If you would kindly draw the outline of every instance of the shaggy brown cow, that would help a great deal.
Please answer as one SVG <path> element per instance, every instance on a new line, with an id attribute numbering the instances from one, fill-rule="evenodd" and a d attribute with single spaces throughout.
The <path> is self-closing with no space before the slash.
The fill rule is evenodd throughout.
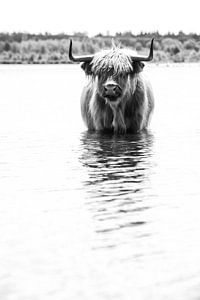
<path id="1" fill-rule="evenodd" d="M 141 73 L 145 64 L 141 61 L 149 61 L 153 59 L 153 39 L 152 39 L 150 48 L 149 57 L 144 57 L 138 56 L 130 50 L 126 49 L 121 49 L 115 46 L 110 50 L 104 50 L 92 55 L 78 56 L 74 57 L 72 53 L 72 40 L 70 40 L 69 53 L 70 60 L 76 62 L 82 62 L 82 67 L 89 79 L 87 86 L 83 90 L 81 98 L 81 110 L 82 116 L 89 130 L 98 131 L 113 131 L 116 133 L 121 133 L 130 132 L 137 133 L 147 128 L 154 105 L 154 99 L 152 89 L 150 83 Z"/>

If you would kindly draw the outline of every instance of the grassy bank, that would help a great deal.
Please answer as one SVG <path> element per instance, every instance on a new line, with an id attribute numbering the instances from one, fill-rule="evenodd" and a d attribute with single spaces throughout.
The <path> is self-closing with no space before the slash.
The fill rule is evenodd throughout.
<path id="1" fill-rule="evenodd" d="M 68 52 L 69 39 L 73 38 L 73 50 L 74 54 L 92 54 L 102 49 L 112 47 L 112 39 L 122 47 L 127 47 L 135 50 L 141 54 L 148 54 L 151 38 L 155 37 L 154 48 L 154 62 L 200 62 L 200 36 L 196 34 L 189 34 L 187 35 L 181 32 L 177 35 L 173 34 L 161 35 L 158 32 L 154 33 L 142 33 L 136 36 L 129 32 L 125 33 L 118 33 L 114 36 L 105 36 L 100 34 L 94 37 L 89 38 L 86 33 L 77 33 L 72 36 L 65 34 L 52 35 L 47 33 L 43 34 L 11 33 L 13 34 L 4 33 L 0 33 L 0 63 L 37 64 L 50 64 L 69 63 Z"/>

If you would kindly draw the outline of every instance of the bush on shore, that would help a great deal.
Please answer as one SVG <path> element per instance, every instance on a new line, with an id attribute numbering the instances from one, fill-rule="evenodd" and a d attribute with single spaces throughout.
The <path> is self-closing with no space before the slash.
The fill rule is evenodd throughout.
<path id="1" fill-rule="evenodd" d="M 176 35 L 174 34 L 161 35 L 157 32 L 153 33 L 142 33 L 136 36 L 129 32 L 124 33 L 118 33 L 114 36 L 105 36 L 101 34 L 93 37 L 89 38 L 86 33 L 76 33 L 72 36 L 65 34 L 52 35 L 47 33 L 38 35 L 23 33 L 14 33 L 10 34 L 6 33 L 0 33 L 0 63 L 12 63 L 33 64 L 37 63 L 42 64 L 49 63 L 47 64 L 70 63 L 68 56 L 69 39 L 73 38 L 73 53 L 77 55 L 80 54 L 93 54 L 98 51 L 112 46 L 112 40 L 114 40 L 115 44 L 135 50 L 141 54 L 148 54 L 151 38 L 155 37 L 154 46 L 154 62 L 158 63 L 161 62 L 200 62 L 200 35 L 192 34 L 187 35 L 182 32 Z"/>

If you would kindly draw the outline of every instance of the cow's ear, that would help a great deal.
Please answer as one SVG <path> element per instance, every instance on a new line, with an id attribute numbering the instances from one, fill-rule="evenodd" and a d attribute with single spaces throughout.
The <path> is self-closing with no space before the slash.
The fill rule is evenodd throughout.
<path id="1" fill-rule="evenodd" d="M 139 61 L 140 62 L 133 62 L 132 64 L 134 72 L 139 73 L 142 71 L 145 65 L 143 62 Z"/>
<path id="2" fill-rule="evenodd" d="M 85 71 L 86 75 L 91 75 L 92 73 L 91 67 L 92 68 L 91 64 L 87 62 L 83 62 L 82 64 L 81 62 L 81 68 Z"/>

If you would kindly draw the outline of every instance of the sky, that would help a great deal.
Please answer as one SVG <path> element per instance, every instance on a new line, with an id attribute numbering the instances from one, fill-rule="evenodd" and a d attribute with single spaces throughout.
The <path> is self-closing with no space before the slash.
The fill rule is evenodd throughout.
<path id="1" fill-rule="evenodd" d="M 187 33 L 195 33 L 200 34 L 200 4 L 199 0 L 168 0 L 166 1 L 160 0 L 91 0 L 15 0 L 0 0 L 0 9 L 1 13 L 0 20 L 0 32 L 18 32 L 41 33 L 49 32 L 50 33 L 67 33 L 72 34 L 75 32 L 86 32 L 90 37 L 99 33 L 105 34 L 107 33 L 114 34 L 117 32 L 123 32 L 130 31 L 136 34 L 142 32 L 149 32 L 158 31 L 163 34 L 170 32 L 178 33 L 180 31 Z"/>

